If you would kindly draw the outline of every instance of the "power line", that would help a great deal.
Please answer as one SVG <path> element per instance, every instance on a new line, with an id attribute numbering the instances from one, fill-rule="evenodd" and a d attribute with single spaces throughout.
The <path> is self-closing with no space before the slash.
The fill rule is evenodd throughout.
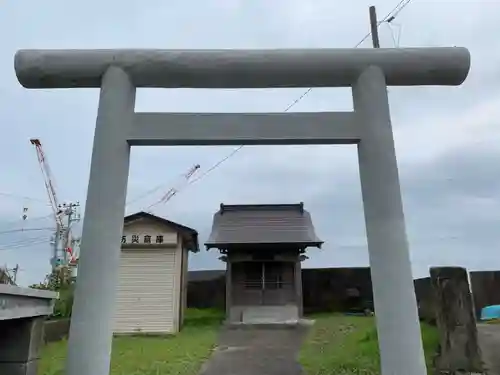
<path id="1" fill-rule="evenodd" d="M 160 184 L 154 188 L 149 190 L 133 199 L 132 199 L 126 203 L 126 206 L 129 206 L 150 195 L 156 192 L 162 188 L 166 186 L 166 184 Z"/>
<path id="2" fill-rule="evenodd" d="M 33 238 L 32 241 L 26 242 L 22 242 L 17 244 L 9 245 L 0 245 L 0 251 L 5 251 L 17 249 L 36 245 L 41 244 L 45 244 L 51 242 L 45 237 L 42 237 L 38 238 Z"/>
<path id="3" fill-rule="evenodd" d="M 186 172 L 180 175 L 179 176 L 179 180 L 164 194 L 162 196 L 159 200 L 153 203 L 146 208 L 141 211 L 150 212 L 151 208 L 160 204 L 168 202 L 172 198 L 182 189 L 183 185 L 187 185 L 191 178 L 200 168 L 200 164 L 195 164 Z M 166 184 L 161 184 L 139 196 L 127 202 L 125 208 L 133 203 L 137 202 L 143 198 L 152 194 L 166 186 Z"/>
<path id="4" fill-rule="evenodd" d="M 0 248 L 0 251 L 16 250 L 21 248 L 44 244 L 44 245 L 49 243 L 49 241 L 45 240 L 39 240 L 39 241 L 27 243 L 25 244 L 21 244 L 14 247 L 4 248 Z"/>
<path id="5" fill-rule="evenodd" d="M 242 149 L 245 145 L 241 145 L 236 148 L 230 153 L 216 163 L 200 175 L 194 178 L 187 183 L 188 186 L 202 179 L 207 175 L 217 168 L 226 161 L 233 156 Z M 285 108 L 284 112 L 288 112 L 292 108 L 306 96 L 313 88 L 309 88 L 301 95 L 297 98 L 286 108 Z M 142 198 L 147 195 L 147 193 L 142 196 L 132 201 L 127 204 L 130 204 Z M 162 186 L 159 186 L 149 191 L 152 193 L 159 189 Z M 148 209 L 156 205 L 158 202 L 149 206 Z M 176 194 L 180 192 L 182 190 L 177 190 Z"/>
<path id="6" fill-rule="evenodd" d="M 8 197 L 15 198 L 23 200 L 34 201 L 40 202 L 48 205 L 50 203 L 47 201 L 42 199 L 29 197 L 27 196 L 19 195 L 6 192 L 0 192 L 0 196 L 4 196 Z"/>
<path id="7" fill-rule="evenodd" d="M 399 14 L 411 1 L 412 0 L 402 0 L 396 7 L 383 18 L 382 22 L 392 22 Z"/>
<path id="8" fill-rule="evenodd" d="M 379 21 L 377 23 L 377 28 L 383 23 L 387 22 L 388 23 L 392 22 L 396 17 L 411 1 L 412 0 L 401 0 L 396 6 Z M 354 47 L 355 48 L 359 47 L 366 39 L 370 37 L 372 33 L 368 32 Z"/>
<path id="9" fill-rule="evenodd" d="M 19 219 L 15 221 L 11 221 L 6 223 L 1 224 L 8 227 L 14 225 L 22 225 L 26 223 L 30 223 L 34 221 L 51 218 L 53 217 L 53 214 L 49 214 L 47 215 L 30 218 L 29 217 L 26 219 Z"/>
<path id="10" fill-rule="evenodd" d="M 231 152 L 208 169 L 203 173 L 189 182 L 188 185 L 190 185 L 200 180 L 217 168 L 222 164 L 233 156 L 242 149 L 245 145 L 240 145 Z M 291 109 L 313 90 L 309 88 L 291 103 L 285 108 L 284 112 L 288 112 Z"/>
<path id="11" fill-rule="evenodd" d="M 226 156 L 220 160 L 207 170 L 196 178 L 190 181 L 188 185 L 194 184 L 196 182 L 202 179 L 240 151 L 246 145 L 240 145 L 232 151 Z M 412 0 L 400 0 L 398 4 L 377 23 L 377 29 L 383 22 L 392 22 L 395 18 Z M 306 96 L 311 92 L 313 88 L 309 88 L 303 93 L 289 105 L 283 112 L 287 112 L 302 100 Z M 370 32 L 364 36 L 354 47 L 355 48 L 359 47 L 371 34 Z"/>
<path id="12" fill-rule="evenodd" d="M 190 185 L 205 177 L 208 174 L 218 167 L 230 158 L 244 147 L 244 145 L 240 145 L 229 154 L 225 157 L 216 163 L 199 176 L 188 182 L 188 185 Z"/>
<path id="13" fill-rule="evenodd" d="M 146 212 L 150 212 L 151 208 L 160 204 L 168 202 L 171 199 L 184 187 L 188 185 L 193 175 L 199 170 L 200 166 L 198 163 L 188 170 L 188 172 L 182 175 L 178 185 L 177 184 L 173 187 L 168 190 L 158 201 L 150 205 L 146 210 Z"/>
<path id="14" fill-rule="evenodd" d="M 133 199 L 126 202 L 126 207 L 146 197 L 167 186 L 167 184 L 163 183 L 154 188 L 149 190 L 143 194 L 140 195 Z M 182 181 L 189 179 L 200 167 L 199 163 L 192 167 L 186 172 L 179 175 L 178 178 Z M 150 208 L 155 205 L 164 201 L 168 197 L 164 196 L 160 201 L 154 203 L 147 208 Z M 178 189 L 177 190 L 175 187 L 170 189 L 167 195 L 172 191 L 175 193 Z M 178 182 L 180 181 L 175 181 Z"/>
<path id="15" fill-rule="evenodd" d="M 187 185 L 191 185 L 205 177 L 241 150 L 246 145 L 240 145 L 223 158 L 217 162 L 200 175 L 197 177 L 189 181 Z M 378 28 L 383 23 L 391 23 L 395 18 L 412 0 L 400 0 L 398 4 L 378 22 L 376 26 Z M 126 203 L 126 207 L 152 194 L 164 187 L 166 184 L 161 184 Z M 287 112 L 297 104 L 306 96 L 311 92 L 313 88 L 309 88 L 285 108 L 284 112 Z M 355 48 L 359 47 L 372 33 L 371 31 L 365 35 L 354 47 Z M 153 203 L 150 207 L 155 206 L 157 203 Z M 177 194 L 180 190 L 176 192 Z"/>
<path id="16" fill-rule="evenodd" d="M 22 244 L 28 243 L 44 239 L 48 239 L 48 236 L 44 235 L 40 236 L 40 235 L 36 237 L 25 238 L 21 239 L 16 239 L 12 241 L 8 241 L 6 242 L 0 243 L 0 247 L 12 246 L 16 246 Z"/>
<path id="17" fill-rule="evenodd" d="M 9 234 L 19 232 L 24 232 L 37 231 L 48 230 L 52 230 L 55 228 L 51 228 L 47 227 L 48 228 L 33 228 L 17 229 L 2 231 L 0 231 L 0 235 L 3 234 Z"/>

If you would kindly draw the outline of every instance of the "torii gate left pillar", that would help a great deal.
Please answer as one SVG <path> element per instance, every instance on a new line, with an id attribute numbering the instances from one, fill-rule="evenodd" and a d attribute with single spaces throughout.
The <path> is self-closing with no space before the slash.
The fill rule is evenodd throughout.
<path id="1" fill-rule="evenodd" d="M 466 79 L 470 65 L 470 54 L 464 48 L 425 48 L 421 49 L 355 49 L 204 51 L 129 50 L 65 51 L 18 51 L 15 60 L 16 73 L 21 84 L 28 88 L 73 88 L 84 87 L 101 88 L 84 221 L 77 285 L 70 332 L 67 375 L 105 375 L 109 373 L 115 299 L 118 276 L 120 248 L 129 167 L 130 145 L 213 145 L 358 144 L 361 182 L 382 370 L 383 375 L 426 375 L 426 371 L 404 219 L 386 86 L 443 85 L 459 85 Z M 296 113 L 204 113 L 134 113 L 135 87 L 250 88 L 283 87 L 353 87 L 354 112 Z"/>

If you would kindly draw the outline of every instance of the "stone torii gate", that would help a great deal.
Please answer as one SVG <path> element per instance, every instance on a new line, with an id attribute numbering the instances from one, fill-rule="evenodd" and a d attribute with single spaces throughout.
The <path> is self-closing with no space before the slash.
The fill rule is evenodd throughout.
<path id="1" fill-rule="evenodd" d="M 20 50 L 15 57 L 15 69 L 19 81 L 25 88 L 100 88 L 100 93 L 83 229 L 79 270 L 70 334 L 67 375 L 105 375 L 109 372 L 115 292 L 117 287 L 120 249 L 129 168 L 130 146 L 345 144 L 357 144 L 361 183 L 382 369 L 384 375 L 422 375 L 426 373 L 402 204 L 387 92 L 387 86 L 444 85 L 460 85 L 468 75 L 471 59 L 467 49 L 453 48 L 245 50 Z M 352 87 L 354 112 L 289 113 L 136 113 L 134 107 L 137 87 L 165 88 L 268 88 L 303 87 Z"/>

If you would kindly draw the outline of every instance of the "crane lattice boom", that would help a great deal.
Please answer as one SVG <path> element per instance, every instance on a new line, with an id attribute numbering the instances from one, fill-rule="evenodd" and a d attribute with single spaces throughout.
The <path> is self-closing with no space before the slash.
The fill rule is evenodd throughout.
<path id="1" fill-rule="evenodd" d="M 61 229 L 63 226 L 62 220 L 60 215 L 61 211 L 60 207 L 58 203 L 56 192 L 54 186 L 51 170 L 49 165 L 41 143 L 39 139 L 30 139 L 30 143 L 35 146 L 37 154 L 38 161 L 44 178 L 45 187 L 48 195 L 51 207 L 56 221 L 60 226 Z"/>
<path id="2" fill-rule="evenodd" d="M 177 194 L 182 187 L 182 185 L 186 184 L 189 180 L 197 171 L 200 167 L 200 166 L 201 165 L 197 164 L 190 168 L 187 173 L 182 176 L 184 178 L 180 180 L 179 186 L 175 186 L 170 189 L 161 199 L 158 203 L 165 203 L 167 202 Z"/>
<path id="3" fill-rule="evenodd" d="M 171 188 L 163 195 L 161 199 L 154 203 L 150 205 L 147 209 L 148 210 L 155 206 L 159 205 L 159 204 L 168 202 L 172 198 L 181 190 L 183 185 L 187 184 L 192 176 L 200 169 L 200 165 L 196 164 L 189 169 L 186 173 L 180 176 L 180 180 L 178 184 Z"/>

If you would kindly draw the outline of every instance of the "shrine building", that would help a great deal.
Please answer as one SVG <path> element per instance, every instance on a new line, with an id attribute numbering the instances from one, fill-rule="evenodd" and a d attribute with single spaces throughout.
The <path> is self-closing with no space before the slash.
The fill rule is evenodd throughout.
<path id="1" fill-rule="evenodd" d="M 205 245 L 207 249 L 217 248 L 223 254 L 222 259 L 226 264 L 226 312 L 227 322 L 236 324 L 283 323 L 297 322 L 302 317 L 303 307 L 301 271 L 301 262 L 306 258 L 305 253 L 307 248 L 312 247 L 320 248 L 323 243 L 316 235 L 310 214 L 304 208 L 304 204 L 292 204 L 227 205 L 221 204 L 218 212 L 214 215 L 211 235 Z"/>

